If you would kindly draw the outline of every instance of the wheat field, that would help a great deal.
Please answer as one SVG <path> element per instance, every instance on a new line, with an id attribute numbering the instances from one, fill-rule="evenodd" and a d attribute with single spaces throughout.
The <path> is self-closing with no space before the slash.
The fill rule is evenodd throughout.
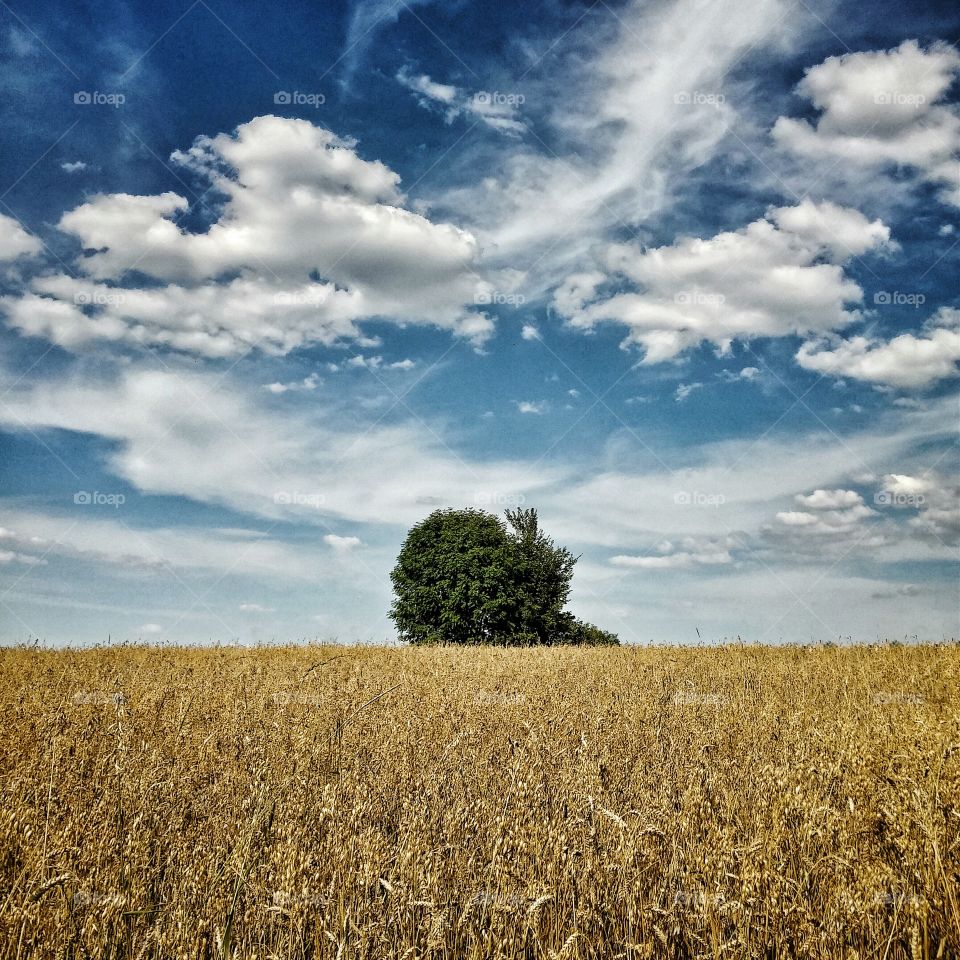
<path id="1" fill-rule="evenodd" d="M 955 646 L 848 648 L 395 649 L 317 646 L 278 648 L 108 648 L 83 651 L 18 649 L 1 651 L 0 958 L 565 958 L 730 957 L 928 958 L 960 956 L 960 650 Z"/>

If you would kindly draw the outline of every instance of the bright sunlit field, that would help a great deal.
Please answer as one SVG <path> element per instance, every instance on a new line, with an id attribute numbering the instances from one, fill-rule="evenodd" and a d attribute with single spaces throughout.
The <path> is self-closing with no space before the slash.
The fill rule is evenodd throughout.
<path id="1" fill-rule="evenodd" d="M 0 939 L 3 958 L 764 957 L 925 958 L 957 956 L 960 946 L 960 652 L 957 647 L 633 649 L 310 648 L 120 648 L 79 651 L 4 650 L 0 670 Z"/>

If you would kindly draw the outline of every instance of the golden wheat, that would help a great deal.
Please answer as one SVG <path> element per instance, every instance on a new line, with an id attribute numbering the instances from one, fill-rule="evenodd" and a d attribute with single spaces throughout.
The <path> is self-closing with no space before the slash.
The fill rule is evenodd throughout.
<path id="1" fill-rule="evenodd" d="M 645 649 L 398 649 L 313 647 L 301 648 L 10 650 L 1 653 L 2 777 L 0 804 L 0 958 L 416 958 L 745 957 L 954 958 L 960 950 L 960 651 L 957 647 Z"/>

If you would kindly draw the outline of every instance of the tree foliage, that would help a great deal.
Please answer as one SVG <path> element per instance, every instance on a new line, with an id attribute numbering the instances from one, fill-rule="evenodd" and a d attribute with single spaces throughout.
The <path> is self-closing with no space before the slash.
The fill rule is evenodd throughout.
<path id="1" fill-rule="evenodd" d="M 464 644 L 523 645 L 571 643 L 595 645 L 619 643 L 614 635 L 582 622 L 565 610 L 576 558 L 565 548 L 559 547 L 540 529 L 536 509 L 506 510 L 506 523 L 481 509 L 436 510 L 409 531 L 391 576 L 395 597 L 390 614 L 402 639 L 415 644 L 441 643 Z"/>

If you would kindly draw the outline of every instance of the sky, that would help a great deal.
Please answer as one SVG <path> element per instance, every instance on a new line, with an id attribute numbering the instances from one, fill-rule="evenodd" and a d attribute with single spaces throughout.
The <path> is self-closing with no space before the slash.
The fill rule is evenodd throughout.
<path id="1" fill-rule="evenodd" d="M 289 0 L 264 8 L 212 0 L 50 0 L 0 4 L 0 644 L 394 642 L 389 574 L 408 528 L 438 507 L 537 507 L 543 529 L 578 555 L 570 609 L 631 644 L 939 640 L 960 636 L 960 466 L 957 380 L 960 357 L 960 12 L 954 4 L 791 0 L 545 0 L 509 5 L 453 0 Z"/>

